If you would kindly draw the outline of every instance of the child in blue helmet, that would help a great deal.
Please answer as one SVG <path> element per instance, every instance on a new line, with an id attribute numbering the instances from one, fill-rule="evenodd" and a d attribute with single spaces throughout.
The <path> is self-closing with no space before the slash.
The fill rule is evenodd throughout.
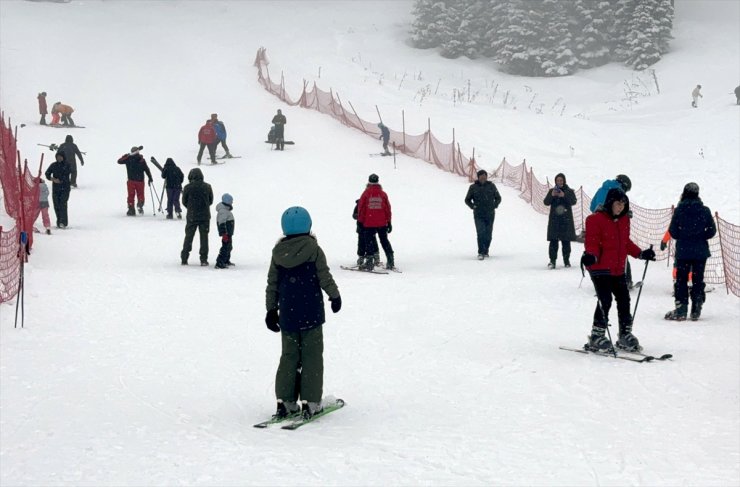
<path id="1" fill-rule="evenodd" d="M 217 216 L 217 228 L 222 241 L 222 245 L 218 255 L 215 267 L 218 269 L 224 269 L 234 265 L 230 260 L 231 253 L 233 246 L 232 242 L 234 233 L 235 224 L 235 220 L 232 212 L 233 208 L 233 197 L 228 193 L 223 194 L 221 202 L 216 206 Z"/>
<path id="2" fill-rule="evenodd" d="M 330 272 L 324 253 L 311 233 L 312 222 L 309 213 L 303 207 L 290 207 L 282 214 L 281 224 L 284 236 L 274 247 L 268 275 L 268 282 L 266 290 L 266 325 L 269 330 L 281 333 L 282 351 L 275 384 L 277 403 L 276 417 L 286 417 L 300 412 L 306 419 L 321 411 L 323 390 L 323 335 L 322 326 L 326 320 L 322 290 L 329 296 L 332 312 L 337 313 L 341 308 L 342 302 L 338 288 Z"/>

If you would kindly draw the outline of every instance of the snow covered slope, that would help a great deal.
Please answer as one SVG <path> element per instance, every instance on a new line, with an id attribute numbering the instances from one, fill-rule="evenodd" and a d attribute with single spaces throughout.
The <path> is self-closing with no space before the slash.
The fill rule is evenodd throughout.
<path id="1" fill-rule="evenodd" d="M 350 58 L 357 52 L 378 71 L 401 73 L 416 63 L 451 80 L 462 69 L 504 77 L 471 61 L 448 61 L 403 45 L 409 2 L 79 2 L 66 4 L 0 2 L 0 106 L 18 123 L 21 153 L 34 162 L 40 153 L 36 143 L 61 142 L 67 131 L 36 126 L 36 92 L 75 106 L 75 120 L 86 128 L 71 132 L 88 157 L 70 201 L 70 230 L 38 237 L 26 277 L 26 330 L 13 330 L 13 306 L 0 306 L 0 482 L 4 485 L 159 485 L 328 484 L 736 485 L 740 483 L 739 302 L 719 289 L 710 294 L 701 323 L 673 324 L 661 318 L 672 305 L 670 273 L 663 263 L 650 265 L 634 330 L 650 353 L 673 352 L 676 361 L 641 365 L 560 351 L 558 345 L 581 346 L 589 329 L 594 302 L 590 285 L 575 268 L 547 271 L 546 221 L 505 188 L 494 232 L 493 259 L 476 262 L 473 220 L 463 202 L 466 182 L 413 159 L 368 158 L 380 145 L 316 112 L 282 106 L 257 85 L 251 60 L 261 44 L 293 83 L 317 75 L 368 116 L 376 102 L 391 125 L 399 126 L 391 110 L 415 110 L 420 131 L 426 116 L 452 127 L 484 153 L 484 165 L 493 167 L 501 157 L 526 157 L 542 174 L 565 170 L 573 184 L 593 187 L 616 172 L 628 172 L 635 183 L 634 198 L 645 206 L 669 206 L 687 179 L 698 179 L 708 205 L 737 222 L 737 143 L 738 112 L 718 97 L 736 85 L 666 77 L 664 91 L 631 111 L 594 111 L 589 120 L 530 114 L 495 105 L 453 105 L 442 98 L 413 106 L 414 89 L 362 81 L 364 69 Z M 344 309 L 325 324 L 325 393 L 346 399 L 347 408 L 295 433 L 250 427 L 271 414 L 280 340 L 264 327 L 264 288 L 270 250 L 280 233 L 279 214 L 294 203 L 307 207 L 343 296 Z M 178 265 L 184 224 L 152 216 L 148 201 L 146 218 L 125 218 L 125 170 L 114 161 L 133 144 L 144 144 L 144 156 L 173 157 L 186 172 L 194 166 L 197 128 L 214 111 L 227 123 L 231 151 L 244 158 L 203 169 L 217 196 L 229 191 L 236 202 L 235 269 L 226 271 Z M 338 265 L 354 261 L 355 236 L 351 210 L 370 173 L 377 172 L 394 205 L 393 245 L 403 274 L 378 276 L 340 271 Z M 607 100 L 629 73 L 616 67 L 560 80 L 537 80 L 537 89 L 587 109 Z M 696 67 L 710 47 L 727 41 L 726 53 L 732 55 L 733 24 L 700 24 L 684 19 L 680 25 L 697 40 L 656 68 L 684 74 L 709 71 Z M 701 133 L 717 153 L 701 161 L 687 152 L 669 180 L 665 161 L 684 152 L 677 146 L 706 123 Z M 263 141 L 277 107 L 288 116 L 287 136 L 297 143 L 276 154 Z M 706 109 L 689 111 L 686 94 L 697 81 L 705 85 Z M 504 78 L 511 85 L 535 84 L 532 80 Z M 219 240 L 211 233 L 211 262 Z M 713 165 L 711 171 L 696 172 L 697 164 Z M 634 147 L 619 143 L 639 137 Z M 575 144 L 576 158 L 564 155 Z"/>

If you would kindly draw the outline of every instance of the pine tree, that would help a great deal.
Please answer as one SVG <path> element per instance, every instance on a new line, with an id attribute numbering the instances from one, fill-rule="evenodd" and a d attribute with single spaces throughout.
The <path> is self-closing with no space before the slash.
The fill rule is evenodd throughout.
<path id="1" fill-rule="evenodd" d="M 672 33 L 674 13 L 674 9 L 672 0 L 659 0 L 659 1 L 654 14 L 658 24 L 659 31 L 657 35 L 657 41 L 660 52 L 664 53 L 668 52 L 670 39 L 673 39 Z"/>
<path id="2" fill-rule="evenodd" d="M 444 14 L 442 18 L 442 25 L 440 43 L 440 53 L 443 57 L 450 58 L 456 58 L 464 54 L 466 33 L 463 28 L 463 12 L 466 7 L 466 2 L 458 1 L 446 1 L 444 9 Z"/>
<path id="3" fill-rule="evenodd" d="M 501 35 L 496 44 L 498 53 L 495 59 L 505 70 L 514 74 L 529 76 L 536 76 L 542 74 L 542 64 L 546 50 L 539 44 L 543 34 L 543 19 L 541 13 L 537 8 L 540 2 L 536 0 L 512 0 L 509 4 L 508 18 L 501 31 Z"/>
<path id="4" fill-rule="evenodd" d="M 633 18 L 631 29 L 628 35 L 628 41 L 629 55 L 625 64 L 632 66 L 637 70 L 643 70 L 654 64 L 661 59 L 661 51 L 659 45 L 659 35 L 661 31 L 658 21 L 655 16 L 659 0 L 645 0 L 636 7 Z"/>
<path id="5" fill-rule="evenodd" d="M 445 28 L 444 25 L 446 12 L 445 3 L 438 0 L 416 0 L 413 12 L 415 17 L 412 27 L 412 41 L 414 45 L 419 48 L 428 48 L 440 46 L 444 39 Z"/>
<path id="6" fill-rule="evenodd" d="M 490 28 L 485 15 L 487 6 L 491 4 L 491 1 L 485 2 L 482 0 L 466 0 L 462 13 L 462 19 L 459 30 L 458 37 L 463 43 L 464 55 L 470 58 L 480 57 L 486 46 L 485 36 Z"/>
<path id="7" fill-rule="evenodd" d="M 609 62 L 611 53 L 610 44 L 611 36 L 609 31 L 614 22 L 613 0 L 576 0 L 573 7 L 573 27 L 576 31 L 576 36 L 574 40 L 574 49 L 579 61 L 579 67 L 588 68 L 600 66 Z"/>
<path id="8" fill-rule="evenodd" d="M 613 60 L 620 61 L 626 61 L 630 56 L 629 35 L 632 29 L 634 13 L 637 5 L 637 0 L 618 0 L 615 8 L 614 21 L 614 27 L 612 37 L 612 44 Z"/>
<path id="9" fill-rule="evenodd" d="M 557 0 L 543 0 L 539 6 L 540 14 L 543 21 L 542 27 L 543 34 L 538 43 L 544 50 L 543 59 L 539 71 L 546 76 L 559 76 L 571 74 L 577 69 L 578 60 L 572 49 L 573 45 L 569 16 L 564 3 Z"/>
<path id="10" fill-rule="evenodd" d="M 481 16 L 481 21 L 486 24 L 487 28 L 483 36 L 483 45 L 480 52 L 484 57 L 496 58 L 503 44 L 503 30 L 508 24 L 510 12 L 512 5 L 511 0 L 489 0 L 484 7 Z"/>

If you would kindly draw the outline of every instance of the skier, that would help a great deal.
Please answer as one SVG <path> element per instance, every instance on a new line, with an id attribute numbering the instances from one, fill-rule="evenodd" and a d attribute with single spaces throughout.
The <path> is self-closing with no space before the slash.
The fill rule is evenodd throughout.
<path id="1" fill-rule="evenodd" d="M 39 112 L 41 116 L 40 121 L 40 125 L 47 125 L 45 117 L 48 113 L 46 98 L 47 95 L 46 92 L 40 92 L 37 97 L 39 108 Z"/>
<path id="2" fill-rule="evenodd" d="M 700 91 L 702 87 L 701 85 L 697 85 L 692 91 L 692 107 L 697 108 L 698 106 L 698 98 L 703 98 L 703 96 Z"/>
<path id="3" fill-rule="evenodd" d="M 209 119 L 200 129 L 198 135 L 198 141 L 200 148 L 197 157 L 197 164 L 200 165 L 204 150 L 207 146 L 212 165 L 213 164 L 217 164 L 215 153 L 218 141 L 216 132 L 213 126 L 212 120 Z"/>
<path id="4" fill-rule="evenodd" d="M 362 224 L 358 221 L 359 207 L 359 199 L 355 201 L 352 217 L 356 222 L 356 232 L 358 236 L 357 251 L 357 265 L 362 266 L 365 260 L 365 253 L 366 249 L 365 238 L 365 229 Z M 379 262 L 379 250 L 373 256 L 375 265 Z M 378 249 L 377 239 L 372 248 Z M 373 235 L 373 239 L 376 239 L 375 235 Z"/>
<path id="5" fill-rule="evenodd" d="M 39 202 L 40 214 L 42 218 L 42 222 L 45 229 L 45 233 L 50 236 L 51 232 L 51 226 L 49 214 L 49 189 L 46 183 L 41 177 L 36 178 L 39 186 Z"/>
<path id="6" fill-rule="evenodd" d="M 56 227 L 62 229 L 67 228 L 68 220 L 67 208 L 70 191 L 70 177 L 69 166 L 66 161 L 64 153 L 57 150 L 55 163 L 50 164 L 45 173 L 46 179 L 52 181 L 52 198 L 56 219 Z"/>
<path id="7" fill-rule="evenodd" d="M 139 214 L 143 214 L 143 207 L 145 202 L 144 183 L 144 175 L 148 176 L 148 183 L 150 186 L 153 182 L 152 174 L 144 158 L 140 153 L 144 146 L 134 146 L 129 153 L 125 154 L 118 159 L 117 164 L 126 165 L 127 173 L 127 203 L 128 207 L 127 216 L 135 216 L 134 202 L 136 197 L 137 202 L 137 206 Z"/>
<path id="8" fill-rule="evenodd" d="M 322 326 L 325 322 L 325 315 L 322 289 L 329 297 L 333 314 L 340 311 L 342 302 L 339 290 L 330 272 L 324 253 L 311 233 L 312 222 L 309 213 L 303 207 L 291 207 L 284 212 L 281 219 L 281 227 L 285 236 L 273 247 L 266 291 L 266 324 L 268 329 L 274 332 L 281 332 L 282 350 L 275 383 L 277 403 L 276 417 L 281 418 L 300 412 L 307 419 L 322 410 L 323 380 L 323 333 Z M 299 368 L 301 369 L 298 387 L 297 378 Z"/>
<path id="9" fill-rule="evenodd" d="M 676 207 L 669 228 L 670 234 L 676 241 L 676 264 L 677 272 L 675 290 L 675 309 L 666 314 L 665 318 L 669 320 L 683 321 L 687 318 L 689 297 L 688 282 L 688 275 L 692 272 L 693 283 L 691 289 L 691 307 L 690 318 L 694 321 L 699 319 L 705 299 L 705 292 L 704 273 L 706 261 L 711 255 L 707 241 L 716 235 L 716 227 L 710 209 L 703 204 L 699 196 L 699 186 L 692 182 L 685 185 L 680 201 Z"/>
<path id="10" fill-rule="evenodd" d="M 632 333 L 632 318 L 630 308 L 630 296 L 625 275 L 624 263 L 627 255 L 646 260 L 655 260 L 655 253 L 652 249 L 640 250 L 630 238 L 629 200 L 625 192 L 618 188 L 612 188 L 608 192 L 602 208 L 587 217 L 585 249 L 580 263 L 587 268 L 597 293 L 597 304 L 594 314 L 592 330 L 586 347 L 593 351 L 610 351 L 614 348 L 605 335 L 605 331 L 608 324 L 608 315 L 612 302 L 612 295 L 616 298 L 619 324 L 619 338 L 616 344 L 618 348 L 628 351 L 641 351 L 638 339 Z"/>
<path id="11" fill-rule="evenodd" d="M 217 140 L 216 146 L 217 148 L 219 141 L 226 153 L 225 156 L 227 158 L 233 158 L 226 143 L 227 132 L 226 131 L 225 125 L 222 121 L 218 120 L 218 115 L 214 113 L 215 114 L 211 114 L 211 119 L 216 134 Z"/>
<path id="12" fill-rule="evenodd" d="M 184 187 L 182 195 L 182 203 L 187 209 L 186 219 L 185 236 L 181 258 L 182 265 L 188 265 L 189 254 L 192 249 L 192 243 L 196 230 L 200 236 L 200 266 L 208 266 L 208 237 L 211 214 L 210 207 L 213 203 L 213 194 L 211 186 L 204 182 L 203 172 L 198 168 L 194 168 L 189 172 L 188 179 L 189 183 Z"/>
<path id="13" fill-rule="evenodd" d="M 285 141 L 284 138 L 284 127 L 287 123 L 287 119 L 279 108 L 276 115 L 273 118 L 271 123 L 272 123 L 275 130 L 274 134 L 276 143 L 276 150 L 284 150 Z"/>
<path id="14" fill-rule="evenodd" d="M 74 143 L 72 135 L 67 135 L 64 142 L 58 148 L 65 153 L 65 158 L 70 166 L 71 182 L 71 187 L 77 188 L 77 163 L 76 158 L 79 157 L 81 166 L 84 166 L 84 160 L 78 146 Z"/>
<path id="15" fill-rule="evenodd" d="M 474 213 L 474 218 L 477 235 L 478 249 L 478 261 L 488 257 L 492 238 L 492 232 L 495 219 L 495 212 L 502 200 L 502 199 L 494 183 L 488 180 L 488 175 L 486 171 L 482 169 L 477 172 L 477 181 L 470 185 L 469 189 L 465 198 L 466 205 L 472 209 Z"/>
<path id="16" fill-rule="evenodd" d="M 184 180 L 184 174 L 176 164 L 172 158 L 167 158 L 161 172 L 162 177 L 165 181 L 165 186 L 167 194 L 167 198 L 166 219 L 173 219 L 173 208 L 176 213 L 178 220 L 182 218 L 181 212 L 180 199 L 182 191 L 182 184 Z"/>
<path id="17" fill-rule="evenodd" d="M 571 241 L 575 240 L 576 236 L 572 210 L 572 206 L 576 204 L 577 200 L 575 193 L 567 184 L 565 175 L 560 173 L 555 176 L 555 186 L 544 198 L 544 205 L 550 207 L 547 232 L 547 238 L 549 242 L 549 269 L 555 269 L 558 251 L 558 241 L 562 242 L 563 261 L 566 268 L 570 267 Z"/>
<path id="18" fill-rule="evenodd" d="M 376 262 L 375 255 L 379 253 L 375 237 L 377 234 L 386 257 L 386 268 L 391 269 L 395 268 L 394 252 L 387 235 L 392 232 L 392 219 L 391 205 L 387 195 L 379 183 L 379 177 L 375 174 L 370 174 L 368 184 L 358 203 L 358 221 L 362 226 L 364 230 L 363 238 L 365 245 L 364 255 L 365 259 L 364 266 L 366 270 L 372 270 Z"/>
<path id="19" fill-rule="evenodd" d="M 233 198 L 230 194 L 226 193 L 222 195 L 221 202 L 216 206 L 217 216 L 217 228 L 222 241 L 222 245 L 218 255 L 215 267 L 219 269 L 224 269 L 234 265 L 230 260 L 235 224 L 234 216 L 232 212 L 233 208 Z"/>
<path id="20" fill-rule="evenodd" d="M 740 105 L 740 85 L 735 88 L 734 93 L 736 97 L 736 104 L 739 105 Z"/>
<path id="21" fill-rule="evenodd" d="M 60 102 L 56 102 L 52 108 L 52 115 L 57 112 L 61 117 L 61 121 L 63 126 L 70 126 L 74 127 L 75 124 L 71 117 L 74 110 L 71 106 L 63 104 Z"/>
<path id="22" fill-rule="evenodd" d="M 676 293 L 677 271 L 677 266 L 675 256 L 674 257 L 672 268 L 672 274 L 673 288 L 672 296 L 675 297 Z M 672 237 L 669 230 L 667 230 L 664 235 L 661 241 L 660 246 L 660 251 L 665 251 Z M 688 277 L 688 284 L 691 288 L 693 277 L 691 272 L 689 272 Z"/>
<path id="23" fill-rule="evenodd" d="M 390 132 L 387 126 L 386 126 L 381 122 L 377 125 L 381 132 L 379 139 L 382 139 L 384 152 L 382 155 L 386 156 L 391 154 L 388 149 L 388 147 L 390 136 Z"/>

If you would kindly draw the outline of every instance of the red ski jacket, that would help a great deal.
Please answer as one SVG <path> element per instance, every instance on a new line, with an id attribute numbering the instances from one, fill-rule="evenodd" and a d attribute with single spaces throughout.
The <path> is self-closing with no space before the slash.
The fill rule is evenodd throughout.
<path id="1" fill-rule="evenodd" d="M 597 274 L 608 274 L 614 276 L 624 275 L 627 256 L 639 257 L 641 250 L 630 238 L 630 219 L 626 213 L 616 219 L 604 211 L 599 211 L 587 217 L 585 224 L 586 228 L 585 251 L 597 258 L 597 263 L 587 268 L 590 273 Z"/>
<path id="2" fill-rule="evenodd" d="M 206 144 L 212 144 L 217 142 L 217 136 L 214 128 L 211 122 L 209 121 L 199 130 L 198 139 L 199 143 Z"/>
<path id="3" fill-rule="evenodd" d="M 391 206 L 387 195 L 379 184 L 369 184 L 359 200 L 358 213 L 358 220 L 365 228 L 379 228 L 387 226 L 391 219 Z"/>

